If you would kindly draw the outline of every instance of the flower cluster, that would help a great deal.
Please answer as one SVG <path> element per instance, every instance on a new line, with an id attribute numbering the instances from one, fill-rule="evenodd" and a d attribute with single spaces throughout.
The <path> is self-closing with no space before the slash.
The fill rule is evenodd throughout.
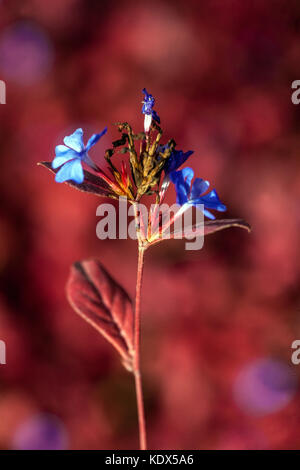
<path id="1" fill-rule="evenodd" d="M 94 186 L 101 186 L 107 192 L 103 194 L 113 197 L 126 196 L 130 202 L 139 201 L 142 196 L 156 194 L 156 203 L 161 203 L 170 183 L 174 183 L 178 204 L 185 207 L 192 206 L 202 210 L 208 218 L 214 219 L 215 217 L 209 210 L 225 211 L 226 207 L 220 200 L 215 189 L 208 192 L 209 182 L 197 177 L 192 184 L 194 173 L 190 167 L 179 169 L 194 152 L 177 150 L 175 141 L 172 139 L 164 145 L 160 144 L 163 132 L 160 126 L 160 118 L 154 109 L 155 99 L 144 87 L 142 91 L 144 95 L 142 112 L 145 116 L 144 125 L 144 132 L 135 134 L 127 122 L 117 123 L 121 138 L 112 143 L 112 148 L 105 150 L 105 156 L 111 176 L 109 176 L 94 163 L 87 152 L 94 146 L 107 131 L 106 126 L 102 132 L 92 135 L 85 146 L 83 142 L 83 131 L 80 127 L 72 135 L 64 137 L 64 145 L 58 145 L 55 150 L 55 157 L 51 165 L 56 174 L 55 178 L 56 182 L 68 182 L 85 191 L 95 192 Z M 117 154 L 123 155 L 128 154 L 130 171 L 128 172 L 126 163 L 123 159 L 119 170 L 111 158 Z M 97 176 L 83 169 L 83 163 L 97 172 Z M 139 140 L 139 151 L 136 144 Z"/>
<path id="2" fill-rule="evenodd" d="M 56 182 L 60 183 L 64 182 L 82 191 L 105 197 L 120 199 L 124 197 L 133 205 L 135 226 L 134 235 L 138 243 L 138 259 L 135 308 L 133 312 L 131 299 L 126 292 L 109 274 L 97 258 L 74 263 L 72 267 L 67 286 L 67 297 L 74 310 L 110 342 L 120 355 L 124 366 L 135 378 L 141 449 L 147 448 L 140 366 L 140 342 L 141 294 L 144 253 L 149 247 L 168 239 L 182 238 L 182 232 L 177 223 L 184 212 L 192 205 L 210 219 L 216 219 L 211 210 L 223 212 L 227 208 L 220 200 L 215 190 L 209 190 L 209 182 L 201 178 L 194 178 L 194 171 L 189 167 L 181 168 L 192 155 L 194 151 L 177 150 L 174 139 L 161 143 L 163 132 L 160 126 L 160 118 L 154 109 L 155 99 L 144 87 L 142 91 L 144 95 L 142 110 L 144 116 L 144 130 L 136 134 L 128 122 L 117 123 L 117 128 L 121 135 L 104 153 L 109 171 L 104 171 L 89 157 L 89 150 L 108 132 L 106 127 L 99 133 L 92 135 L 85 145 L 83 141 L 83 131 L 80 127 L 72 134 L 64 138 L 64 144 L 56 147 L 53 162 L 42 162 L 42 165 L 54 172 Z M 204 220 L 202 216 L 200 222 L 197 216 L 196 224 L 189 220 L 184 229 L 184 236 L 188 239 L 194 238 L 197 247 L 191 249 L 200 249 L 203 245 L 203 237 L 211 233 L 234 226 L 250 230 L 250 226 L 241 219 Z M 175 187 L 177 204 L 182 207 L 169 208 L 162 204 L 168 188 L 172 183 Z M 139 202 L 144 196 L 156 195 L 155 204 L 150 207 L 150 217 L 144 215 Z M 196 211 L 196 216 L 203 215 Z"/>

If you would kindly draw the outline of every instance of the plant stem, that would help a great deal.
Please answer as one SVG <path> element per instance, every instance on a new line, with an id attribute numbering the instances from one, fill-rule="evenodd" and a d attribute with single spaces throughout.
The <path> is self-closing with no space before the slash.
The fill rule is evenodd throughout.
<path id="1" fill-rule="evenodd" d="M 136 395 L 139 430 L 140 450 L 147 450 L 146 432 L 146 428 L 143 396 L 141 375 L 140 368 L 140 349 L 141 327 L 141 314 L 140 310 L 141 296 L 141 292 L 144 258 L 144 248 L 139 244 L 136 288 L 135 311 L 134 336 L 134 346 L 135 350 L 134 363 L 134 371 Z"/>

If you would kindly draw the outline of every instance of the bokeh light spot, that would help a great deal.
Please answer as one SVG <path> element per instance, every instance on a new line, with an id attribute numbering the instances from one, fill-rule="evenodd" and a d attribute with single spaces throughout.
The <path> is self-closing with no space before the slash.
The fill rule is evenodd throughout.
<path id="1" fill-rule="evenodd" d="M 246 365 L 240 372 L 236 378 L 233 388 L 234 398 L 237 404 L 242 410 L 248 414 L 257 415 L 264 415 L 278 411 L 287 405 L 295 394 L 298 385 L 297 380 L 292 368 L 286 364 L 278 360 L 264 358 Z"/>
<path id="2" fill-rule="evenodd" d="M 9 26 L 0 36 L 0 72 L 2 78 L 13 81 L 18 84 L 26 86 L 35 84 L 45 77 L 51 68 L 53 61 L 53 49 L 46 33 L 39 27 L 30 22 L 22 21 Z"/>
<path id="3" fill-rule="evenodd" d="M 19 450 L 60 450 L 67 449 L 68 441 L 66 430 L 62 422 L 54 415 L 42 413 L 32 416 L 21 424 L 16 431 L 13 439 L 12 448 Z"/>

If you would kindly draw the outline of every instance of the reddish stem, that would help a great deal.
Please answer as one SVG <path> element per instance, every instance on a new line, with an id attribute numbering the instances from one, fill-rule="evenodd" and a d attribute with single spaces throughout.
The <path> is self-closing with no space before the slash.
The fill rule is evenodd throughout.
<path id="1" fill-rule="evenodd" d="M 141 327 L 141 314 L 140 310 L 141 298 L 141 291 L 143 271 L 144 257 L 144 248 L 139 245 L 138 258 L 137 276 L 136 289 L 135 310 L 134 345 L 135 349 L 134 366 L 135 387 L 136 391 L 137 408 L 138 416 L 139 430 L 140 450 L 147 450 L 146 432 L 146 428 L 143 396 L 141 375 L 140 368 L 140 349 Z"/>

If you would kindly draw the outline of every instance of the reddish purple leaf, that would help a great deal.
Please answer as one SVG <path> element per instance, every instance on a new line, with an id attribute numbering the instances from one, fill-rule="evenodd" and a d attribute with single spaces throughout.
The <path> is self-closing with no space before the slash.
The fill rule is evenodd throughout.
<path id="1" fill-rule="evenodd" d="M 249 233 L 251 230 L 251 226 L 246 222 L 242 219 L 217 219 L 215 220 L 210 220 L 203 223 L 191 226 L 189 230 L 185 229 L 185 236 L 190 237 L 205 236 L 227 228 L 236 227 L 246 229 Z M 176 239 L 179 234 L 180 236 L 181 230 L 173 230 L 170 234 L 165 236 L 162 234 L 160 238 L 150 243 L 152 245 L 168 239 Z"/>
<path id="2" fill-rule="evenodd" d="M 95 194 L 99 196 L 111 197 L 117 199 L 117 197 L 111 190 L 108 184 L 102 178 L 98 176 L 93 174 L 86 170 L 84 170 L 84 179 L 83 183 L 79 184 L 73 181 L 68 181 L 65 183 L 81 191 L 90 193 Z M 39 162 L 38 164 L 46 168 L 55 174 L 60 169 L 53 169 L 50 162 Z"/>
<path id="3" fill-rule="evenodd" d="M 205 236 L 227 228 L 236 227 L 245 229 L 249 232 L 251 231 L 251 227 L 248 223 L 241 219 L 219 219 L 214 220 L 209 220 L 204 222 L 204 229 L 202 224 L 195 225 L 190 228 L 191 229 L 186 231 L 186 236 L 197 236 L 197 230 L 199 233 L 199 235 L 203 235 Z M 176 238 L 176 230 L 172 234 L 172 238 Z"/>
<path id="4" fill-rule="evenodd" d="M 98 260 L 93 259 L 75 263 L 72 267 L 70 275 L 67 285 L 67 296 L 70 303 L 74 310 L 89 323 L 109 341 L 121 355 L 124 365 L 128 370 L 132 371 L 132 363 L 134 350 L 133 341 L 134 318 L 131 301 L 128 295 L 122 287 L 115 281 L 111 277 Z"/>

